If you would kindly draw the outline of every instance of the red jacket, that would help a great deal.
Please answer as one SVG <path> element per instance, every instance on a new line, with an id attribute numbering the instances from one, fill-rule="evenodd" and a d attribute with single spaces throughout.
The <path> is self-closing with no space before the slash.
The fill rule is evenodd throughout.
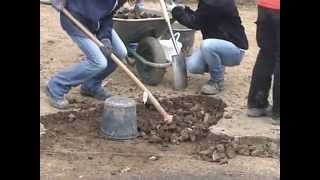
<path id="1" fill-rule="evenodd" d="M 271 9 L 280 10 L 280 0 L 257 0 L 258 7 L 259 6 L 260 6 Z"/>

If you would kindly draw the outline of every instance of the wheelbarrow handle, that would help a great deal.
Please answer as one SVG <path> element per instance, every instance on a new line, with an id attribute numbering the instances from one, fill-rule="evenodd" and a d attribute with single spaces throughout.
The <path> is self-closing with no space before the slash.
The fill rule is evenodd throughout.
<path id="1" fill-rule="evenodd" d="M 170 123 L 172 122 L 172 115 L 169 115 L 160 104 L 156 98 L 153 95 L 144 85 L 127 67 L 123 64 L 119 58 L 117 58 L 112 52 L 111 57 L 111 59 L 126 72 L 129 77 L 145 92 L 148 94 L 148 98 L 150 98 L 151 102 L 162 115 L 164 119 L 165 122 Z M 64 8 L 61 12 L 75 24 L 79 29 L 93 41 L 100 47 L 104 47 L 103 43 L 98 40 L 93 34 L 76 19 L 65 9 Z"/>

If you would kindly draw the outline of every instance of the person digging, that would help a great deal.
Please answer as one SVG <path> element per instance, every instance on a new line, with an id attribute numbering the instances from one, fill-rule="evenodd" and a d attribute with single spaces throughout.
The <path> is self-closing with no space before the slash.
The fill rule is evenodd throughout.
<path id="1" fill-rule="evenodd" d="M 65 99 L 65 95 L 69 92 L 71 88 L 81 85 L 80 91 L 81 95 L 95 98 L 99 100 L 104 100 L 112 96 L 112 93 L 106 88 L 102 88 L 102 81 L 113 72 L 114 72 L 117 66 L 115 62 L 111 60 L 110 55 L 112 52 L 119 58 L 124 60 L 127 56 L 127 51 L 123 42 L 113 28 L 113 24 L 112 19 L 114 11 L 126 2 L 122 0 L 94 0 L 52 0 L 52 5 L 56 10 L 61 11 L 65 8 L 67 10 L 104 44 L 105 48 L 100 48 L 90 39 L 84 35 L 82 31 L 77 28 L 64 14 L 60 13 L 60 22 L 62 27 L 70 37 L 78 46 L 86 56 L 80 63 L 75 65 L 56 74 L 47 82 L 46 93 L 52 106 L 59 109 L 66 109 L 70 107 L 69 102 Z"/>
<path id="2" fill-rule="evenodd" d="M 188 7 L 181 4 L 172 3 L 167 5 L 169 11 L 171 11 L 174 18 L 183 25 L 191 29 L 201 30 L 203 38 L 200 47 L 193 52 L 191 56 L 186 58 L 186 64 L 188 72 L 195 74 L 202 74 L 206 72 L 210 74 L 210 79 L 206 84 L 202 86 L 201 91 L 202 94 L 211 95 L 217 94 L 224 89 L 224 75 L 226 66 L 236 66 L 240 64 L 248 47 L 248 40 L 237 8 L 234 0 L 199 0 L 198 6 L 197 10 L 193 11 Z"/>

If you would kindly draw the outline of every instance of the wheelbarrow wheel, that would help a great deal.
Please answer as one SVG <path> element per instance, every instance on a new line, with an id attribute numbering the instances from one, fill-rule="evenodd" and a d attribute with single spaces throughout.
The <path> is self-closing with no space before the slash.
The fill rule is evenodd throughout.
<path id="1" fill-rule="evenodd" d="M 150 62 L 157 63 L 166 63 L 166 57 L 164 52 L 160 43 L 156 38 L 152 37 L 146 37 L 139 42 L 137 49 L 137 53 L 143 57 L 145 58 L 145 60 Z M 165 73 L 165 68 L 158 68 L 152 67 L 141 62 L 141 61 L 137 60 L 136 63 L 136 68 L 141 79 L 144 83 L 150 85 L 154 86 L 159 84 L 162 80 Z"/>

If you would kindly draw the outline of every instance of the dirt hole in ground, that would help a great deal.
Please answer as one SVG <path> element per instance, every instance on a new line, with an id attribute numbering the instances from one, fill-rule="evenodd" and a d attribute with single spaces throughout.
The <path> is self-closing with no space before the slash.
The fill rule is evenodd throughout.
<path id="1" fill-rule="evenodd" d="M 173 123 L 168 125 L 163 122 L 161 116 L 152 105 L 146 105 L 138 104 L 137 109 L 138 125 L 140 136 L 137 138 L 152 143 L 169 145 L 172 144 L 179 144 L 182 142 L 189 142 L 194 143 L 199 142 L 209 134 L 209 127 L 216 124 L 223 117 L 224 109 L 226 105 L 222 100 L 211 97 L 203 96 L 186 96 L 161 100 L 160 102 L 169 113 L 174 115 Z M 73 152 L 94 150 L 105 151 L 110 151 L 109 146 L 103 146 L 109 142 L 100 136 L 98 132 L 100 122 L 103 111 L 103 105 L 83 105 L 79 111 L 61 112 L 40 117 L 41 121 L 47 129 L 46 133 L 41 139 L 41 150 L 60 149 L 72 149 Z"/>

